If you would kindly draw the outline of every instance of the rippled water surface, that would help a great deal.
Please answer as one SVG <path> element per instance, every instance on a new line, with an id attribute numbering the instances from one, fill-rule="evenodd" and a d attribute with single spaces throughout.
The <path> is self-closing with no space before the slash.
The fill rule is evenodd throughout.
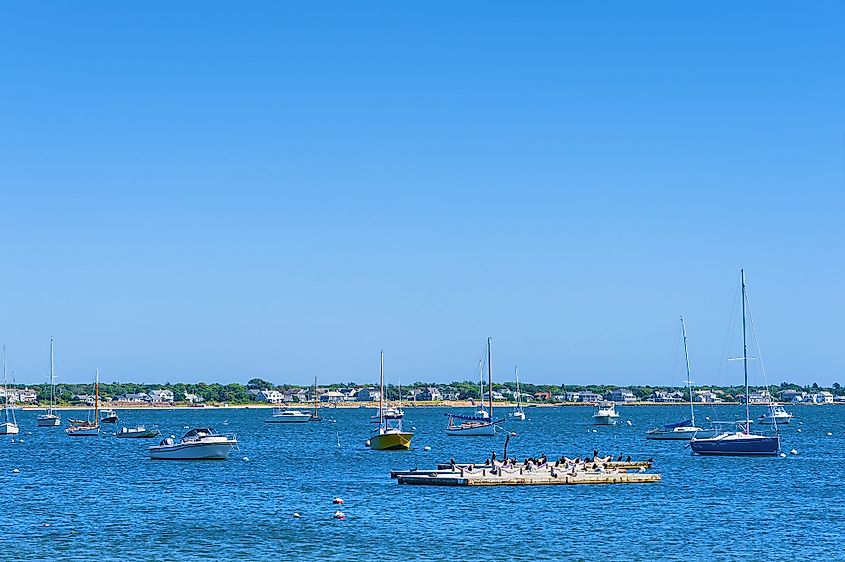
<path id="1" fill-rule="evenodd" d="M 224 462 L 150 461 L 146 451 L 149 440 L 118 440 L 109 433 L 96 438 L 70 438 L 59 428 L 36 428 L 34 412 L 18 412 L 22 443 L 0 439 L 0 486 L 3 492 L 0 543 L 3 559 L 119 559 L 172 560 L 205 559 L 401 560 L 676 559 L 800 559 L 840 557 L 845 533 L 845 407 L 794 407 L 798 420 L 783 432 L 783 448 L 800 452 L 785 458 L 704 458 L 691 456 L 682 442 L 647 441 L 643 434 L 650 427 L 684 418 L 684 407 L 630 407 L 619 407 L 622 423 L 615 427 L 592 427 L 587 407 L 529 408 L 527 421 L 507 425 L 518 434 L 510 443 L 514 455 L 583 455 L 597 448 L 600 452 L 654 458 L 662 483 L 638 485 L 453 488 L 398 486 L 388 475 L 393 468 L 430 467 L 453 456 L 459 461 L 483 461 L 495 448 L 501 456 L 503 438 L 445 436 L 443 409 L 406 409 L 406 428 L 415 427 L 414 449 L 406 452 L 375 452 L 363 447 L 370 428 L 370 409 L 326 410 L 324 422 L 298 425 L 263 424 L 267 409 L 120 410 L 121 423 L 156 425 L 166 434 L 183 434 L 186 426 L 214 426 L 218 431 L 237 433 L 241 449 Z M 699 415 L 731 420 L 734 407 L 706 408 Z M 347 520 L 332 520 L 334 496 L 342 496 Z"/>

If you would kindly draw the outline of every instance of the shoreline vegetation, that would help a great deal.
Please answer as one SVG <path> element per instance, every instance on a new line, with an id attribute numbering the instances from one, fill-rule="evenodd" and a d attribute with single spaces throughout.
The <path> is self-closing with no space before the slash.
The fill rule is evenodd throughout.
<path id="1" fill-rule="evenodd" d="M 118 408 L 230 407 L 271 408 L 312 408 L 314 404 L 314 386 L 277 384 L 256 377 L 245 384 L 187 383 L 144 384 L 138 383 L 99 383 L 100 406 Z M 552 385 L 534 384 L 520 381 L 520 401 L 525 406 L 591 405 L 603 400 L 610 400 L 622 405 L 671 405 L 689 403 L 689 390 L 680 386 Z M 447 383 L 432 383 L 418 382 L 401 387 L 401 400 L 406 407 L 454 407 L 467 408 L 479 405 L 482 398 L 475 380 Z M 845 403 L 845 391 L 838 382 L 829 387 L 820 387 L 817 383 L 807 386 L 784 382 L 779 385 L 750 387 L 750 403 L 760 405 L 772 403 L 795 404 L 793 397 L 815 397 L 826 396 L 826 400 L 805 402 L 820 403 Z M 350 382 L 324 385 L 316 387 L 317 399 L 321 408 L 373 408 L 378 402 L 377 385 Z M 83 409 L 93 406 L 94 383 L 75 384 L 56 384 L 56 409 Z M 24 409 L 44 408 L 49 404 L 50 388 L 49 384 L 29 385 L 14 384 L 8 386 L 9 401 Z M 701 386 L 692 388 L 696 404 L 744 404 L 744 386 Z M 516 406 L 515 381 L 493 384 L 493 396 L 495 405 L 508 408 Z M 385 389 L 385 401 L 396 403 L 400 400 L 400 386 L 388 385 Z M 0 403 L 5 402 L 5 396 L 0 396 Z M 489 399 L 485 390 L 484 401 Z"/>

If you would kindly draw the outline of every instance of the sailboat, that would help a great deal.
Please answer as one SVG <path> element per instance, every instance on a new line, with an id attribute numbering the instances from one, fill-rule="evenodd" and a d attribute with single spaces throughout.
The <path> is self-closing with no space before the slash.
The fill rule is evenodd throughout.
<path id="1" fill-rule="evenodd" d="M 695 436 L 702 438 L 707 437 L 713 437 L 718 434 L 718 430 L 712 429 L 705 430 L 696 426 L 691 375 L 690 363 L 687 344 L 687 336 L 683 317 L 681 315 L 680 319 L 685 358 L 687 379 L 685 382 L 687 383 L 689 394 L 690 418 L 683 421 L 664 425 L 661 427 L 652 429 L 647 432 L 646 438 L 653 440 L 689 440 Z"/>
<path id="2" fill-rule="evenodd" d="M 742 331 L 743 335 L 743 360 L 745 395 L 745 418 L 740 422 L 742 431 L 724 432 L 712 437 L 703 438 L 693 437 L 690 443 L 693 454 L 704 455 L 766 456 L 775 456 L 779 454 L 780 448 L 780 437 L 775 423 L 775 435 L 771 436 L 751 433 L 749 413 L 748 356 L 746 333 L 746 317 L 747 297 L 744 270 L 741 270 Z"/>
<path id="3" fill-rule="evenodd" d="M 99 371 L 95 370 L 95 405 L 93 415 L 93 422 L 89 421 L 74 420 L 65 430 L 68 436 L 98 436 L 100 431 L 99 420 Z"/>
<path id="4" fill-rule="evenodd" d="M 317 377 L 315 375 L 314 382 L 314 391 L 313 389 L 314 407 L 313 412 L 310 417 L 310 421 L 322 421 L 322 419 L 319 415 L 318 406 L 317 381 Z"/>
<path id="5" fill-rule="evenodd" d="M 503 422 L 504 420 L 493 421 L 492 367 L 491 338 L 488 338 L 487 345 L 488 383 L 489 412 L 484 410 L 483 401 L 483 372 L 480 365 L 481 376 L 482 402 L 481 409 L 477 412 L 475 416 L 466 416 L 450 413 L 443 414 L 449 418 L 449 424 L 445 429 L 446 435 L 457 436 L 495 436 L 496 431 L 495 425 Z M 455 423 L 455 420 L 460 420 L 460 423 Z"/>
<path id="6" fill-rule="evenodd" d="M 19 428 L 16 422 L 14 411 L 11 407 L 9 399 L 9 394 L 7 386 L 6 353 L 6 346 L 4 345 L 2 349 L 3 375 L 4 416 L 4 420 L 0 425 L 0 435 L 14 435 L 19 433 Z"/>
<path id="7" fill-rule="evenodd" d="M 402 417 L 385 417 L 384 398 L 385 385 L 384 382 L 384 367 L 383 352 L 382 350 L 380 365 L 379 426 L 374 430 L 374 434 L 369 438 L 369 448 L 376 450 L 405 450 L 410 449 L 413 433 L 403 431 L 403 422 Z"/>
<path id="8" fill-rule="evenodd" d="M 523 421 L 527 418 L 526 417 L 521 402 L 521 397 L 518 374 L 518 368 L 515 366 L 516 392 L 517 404 L 513 412 L 508 415 L 513 419 Z"/>
<path id="9" fill-rule="evenodd" d="M 52 337 L 50 343 L 50 405 L 46 413 L 40 414 L 37 418 L 37 426 L 42 427 L 57 427 L 61 425 L 61 417 L 55 413 L 54 407 L 55 405 L 55 387 L 54 364 L 54 342 Z"/>

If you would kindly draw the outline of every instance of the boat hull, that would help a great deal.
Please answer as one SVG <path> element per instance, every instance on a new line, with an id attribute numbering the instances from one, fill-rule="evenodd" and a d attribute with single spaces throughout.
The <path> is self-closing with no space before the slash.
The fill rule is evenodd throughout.
<path id="1" fill-rule="evenodd" d="M 100 420 L 100 423 L 111 424 L 115 424 L 119 421 L 117 416 L 107 416 L 109 417 L 105 417 Z"/>
<path id="2" fill-rule="evenodd" d="M 300 423 L 306 423 L 312 421 L 310 416 L 306 415 L 304 416 L 281 416 L 273 417 L 263 420 L 267 423 L 285 423 L 289 424 Z"/>
<path id="3" fill-rule="evenodd" d="M 19 427 L 15 424 L 11 422 L 7 422 L 0 424 L 0 435 L 14 435 L 19 433 Z"/>
<path id="4" fill-rule="evenodd" d="M 70 427 L 65 429 L 66 434 L 69 436 L 79 437 L 94 436 L 98 436 L 100 431 L 99 427 Z"/>
<path id="5" fill-rule="evenodd" d="M 413 433 L 399 432 L 393 432 L 376 435 L 370 438 L 370 448 L 374 450 L 406 450 L 410 448 Z"/>
<path id="6" fill-rule="evenodd" d="M 153 446 L 149 448 L 150 456 L 152 460 L 225 460 L 228 456 L 235 445 L 232 443 L 202 443 L 200 444 L 180 444 L 172 446 Z"/>
<path id="7" fill-rule="evenodd" d="M 57 416 L 53 415 L 46 415 L 42 416 L 39 416 L 37 420 L 37 427 L 57 427 L 61 425 L 61 418 Z"/>
<path id="8" fill-rule="evenodd" d="M 456 436 L 495 436 L 496 432 L 494 423 L 487 423 L 485 424 L 481 424 L 469 426 L 459 426 L 447 427 L 445 431 L 447 435 Z"/>
<path id="9" fill-rule="evenodd" d="M 750 436 L 738 437 L 730 435 L 724 435 L 705 439 L 693 439 L 690 443 L 693 454 L 708 456 L 777 456 L 780 451 L 780 441 L 778 436 Z"/>
<path id="10" fill-rule="evenodd" d="M 645 437 L 650 440 L 684 440 L 688 441 L 695 437 L 702 439 L 715 437 L 718 433 L 718 430 L 691 429 L 683 428 L 679 428 L 674 430 L 664 429 L 650 430 Z"/>
<path id="11" fill-rule="evenodd" d="M 600 415 L 602 416 L 593 416 L 592 420 L 594 425 L 615 425 L 617 422 L 619 416 Z"/>

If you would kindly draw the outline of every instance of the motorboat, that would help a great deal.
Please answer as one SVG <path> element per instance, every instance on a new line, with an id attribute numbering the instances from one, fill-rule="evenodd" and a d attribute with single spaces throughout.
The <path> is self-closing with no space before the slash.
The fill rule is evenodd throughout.
<path id="1" fill-rule="evenodd" d="M 231 451 L 239 442 L 231 435 L 221 435 L 211 428 L 194 428 L 189 431 L 178 441 L 172 436 L 164 439 L 157 445 L 149 447 L 151 459 L 160 460 L 225 460 Z"/>
<path id="2" fill-rule="evenodd" d="M 402 419 L 404 416 L 404 412 L 402 409 L 395 407 L 388 407 L 384 408 L 383 417 L 390 419 Z M 381 418 L 379 414 L 375 414 L 370 417 L 370 421 L 373 423 L 379 423 Z"/>
<path id="3" fill-rule="evenodd" d="M 161 434 L 158 429 L 146 429 L 144 425 L 138 425 L 132 428 L 122 427 L 120 431 L 115 433 L 115 437 L 120 438 L 153 438 Z"/>
<path id="4" fill-rule="evenodd" d="M 789 424 L 794 417 L 794 415 L 788 412 L 781 406 L 774 406 L 773 404 L 768 412 L 759 417 L 757 423 L 764 424 L 779 424 L 777 425 Z"/>
<path id="5" fill-rule="evenodd" d="M 274 409 L 272 416 L 264 420 L 267 423 L 305 423 L 312 420 L 312 414 L 297 410 L 290 410 Z"/>
<path id="6" fill-rule="evenodd" d="M 114 410 L 110 409 L 105 409 L 107 410 L 103 410 L 102 416 L 100 419 L 100 423 L 116 424 L 119 418 L 117 414 Z"/>
<path id="7" fill-rule="evenodd" d="M 595 425 L 615 425 L 620 416 L 615 409 L 615 404 L 612 402 L 601 402 L 596 405 L 595 411 L 592 417 L 593 423 Z"/>

